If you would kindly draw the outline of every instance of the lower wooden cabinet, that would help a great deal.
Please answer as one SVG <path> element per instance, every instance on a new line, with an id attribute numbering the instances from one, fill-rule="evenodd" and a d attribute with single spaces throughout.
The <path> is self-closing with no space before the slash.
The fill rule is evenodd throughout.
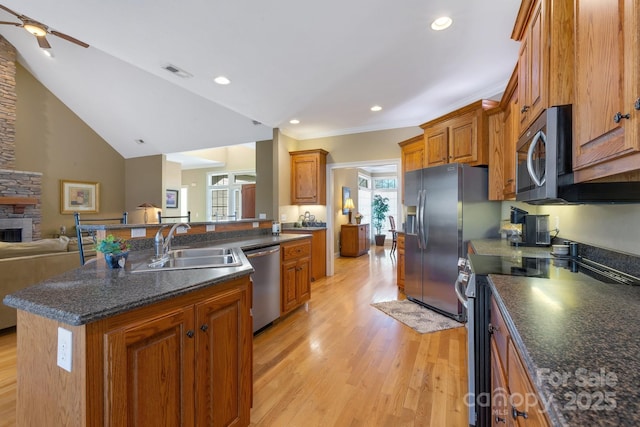
<path id="1" fill-rule="evenodd" d="M 281 244 L 281 316 L 300 306 L 310 299 L 311 290 L 310 289 L 311 277 L 310 273 L 311 269 L 311 239 L 307 238 L 302 240 L 298 240 Z"/>
<path id="2" fill-rule="evenodd" d="M 20 329 L 18 348 L 22 365 L 18 373 L 17 422 L 23 425 L 105 426 L 249 426 L 252 397 L 252 321 L 250 312 L 252 293 L 250 280 L 248 276 L 82 326 L 71 326 L 28 313 L 19 312 Z M 68 372 L 55 366 L 56 358 L 51 356 L 57 340 L 58 326 L 72 331 L 73 337 L 72 371 Z"/>
<path id="3" fill-rule="evenodd" d="M 311 280 L 313 281 L 318 280 L 326 276 L 326 229 L 316 230 L 304 230 L 286 229 L 285 233 L 302 234 L 312 234 L 311 263 Z"/>
<path id="4" fill-rule="evenodd" d="M 341 226 L 340 247 L 340 256 L 355 257 L 368 253 L 370 247 L 369 224 L 344 224 Z"/>
<path id="5" fill-rule="evenodd" d="M 398 233 L 397 238 L 397 286 L 399 289 L 404 291 L 405 273 L 405 237 L 404 233 Z"/>
<path id="6" fill-rule="evenodd" d="M 503 318 L 497 306 L 496 301 L 492 297 L 491 306 L 491 319 L 490 328 L 492 332 L 491 339 L 491 368 L 492 372 L 491 415 L 491 426 L 536 427 L 548 427 L 550 424 L 541 404 L 542 400 L 538 395 L 533 386 L 529 376 L 514 345 Z"/>

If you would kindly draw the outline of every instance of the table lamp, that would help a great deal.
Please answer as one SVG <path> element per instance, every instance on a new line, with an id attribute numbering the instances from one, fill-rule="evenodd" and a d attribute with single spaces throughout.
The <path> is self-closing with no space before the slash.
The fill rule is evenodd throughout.
<path id="1" fill-rule="evenodd" d="M 142 209 L 144 209 L 144 223 L 147 224 L 148 222 L 148 215 L 147 208 L 152 208 L 157 209 L 158 207 L 153 204 L 149 202 L 145 202 L 137 206 L 137 208 Z"/>
<path id="2" fill-rule="evenodd" d="M 351 224 L 352 222 L 352 211 L 355 207 L 354 202 L 352 198 L 347 198 L 345 201 L 344 205 L 344 209 L 348 209 L 348 223 Z"/>

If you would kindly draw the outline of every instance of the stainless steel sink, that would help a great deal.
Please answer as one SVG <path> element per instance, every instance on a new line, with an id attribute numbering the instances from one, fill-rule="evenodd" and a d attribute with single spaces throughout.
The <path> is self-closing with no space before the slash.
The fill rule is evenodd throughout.
<path id="1" fill-rule="evenodd" d="M 235 249 L 227 248 L 189 248 L 187 249 L 171 250 L 165 260 L 152 260 L 132 266 L 132 272 L 166 271 L 175 270 L 206 268 L 219 268 L 240 266 L 242 263 Z"/>

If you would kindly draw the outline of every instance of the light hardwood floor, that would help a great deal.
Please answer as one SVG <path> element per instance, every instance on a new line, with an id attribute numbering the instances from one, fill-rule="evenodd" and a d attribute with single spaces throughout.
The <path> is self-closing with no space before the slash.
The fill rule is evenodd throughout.
<path id="1" fill-rule="evenodd" d="M 254 338 L 254 400 L 251 415 L 252 426 L 276 427 L 347 426 L 468 426 L 464 395 L 466 391 L 466 328 L 460 328 L 429 334 L 419 334 L 371 306 L 372 302 L 405 298 L 395 287 L 395 258 L 389 256 L 389 250 L 372 246 L 370 254 L 356 258 L 337 258 L 335 275 L 313 283 L 311 301 Z M 0 426 L 13 426 L 15 422 L 15 333 L 0 334 Z"/>

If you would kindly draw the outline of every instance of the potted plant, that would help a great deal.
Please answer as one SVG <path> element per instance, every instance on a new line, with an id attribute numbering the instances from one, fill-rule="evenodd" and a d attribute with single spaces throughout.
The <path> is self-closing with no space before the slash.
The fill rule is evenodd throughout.
<path id="1" fill-rule="evenodd" d="M 358 212 L 355 215 L 356 224 L 361 224 L 362 218 L 365 216 Z"/>
<path id="2" fill-rule="evenodd" d="M 376 231 L 375 238 L 375 242 L 376 246 L 383 246 L 386 235 L 382 233 L 382 228 L 386 220 L 388 212 L 390 208 L 388 203 L 389 199 L 385 197 L 383 198 L 380 194 L 376 194 L 373 199 L 372 208 L 372 215 L 373 225 Z"/>
<path id="3" fill-rule="evenodd" d="M 128 251 L 130 247 L 129 243 L 125 240 L 121 238 L 117 238 L 111 234 L 104 239 L 97 242 L 95 246 L 96 251 L 104 253 L 106 264 L 111 268 L 119 268 L 124 267 L 128 255 Z"/>

